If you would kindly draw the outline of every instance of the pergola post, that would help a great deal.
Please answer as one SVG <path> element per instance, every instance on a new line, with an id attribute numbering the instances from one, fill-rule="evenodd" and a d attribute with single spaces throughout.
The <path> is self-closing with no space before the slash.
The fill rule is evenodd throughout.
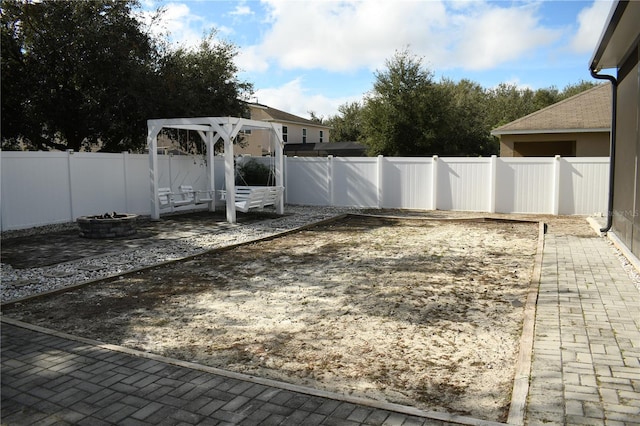
<path id="1" fill-rule="evenodd" d="M 283 173 L 284 167 L 284 161 L 283 148 L 284 144 L 282 132 L 282 125 L 278 123 L 271 123 L 272 130 L 276 137 L 275 158 L 275 182 L 276 186 L 284 187 L 284 177 Z M 284 192 L 276 204 L 276 214 L 284 214 Z"/>
<path id="2" fill-rule="evenodd" d="M 207 185 L 207 189 L 213 200 L 209 204 L 209 211 L 215 212 L 215 168 L 214 161 L 215 157 L 214 154 L 215 144 L 218 138 L 214 138 L 214 131 L 213 130 L 206 132 L 207 162 L 208 180 Z"/>
<path id="3" fill-rule="evenodd" d="M 234 162 L 233 145 L 230 134 L 231 134 L 232 127 L 230 123 L 227 123 L 222 126 L 221 133 L 224 143 L 225 178 L 226 198 L 226 212 L 227 222 L 232 223 L 236 223 L 235 196 L 235 171 Z"/>
<path id="4" fill-rule="evenodd" d="M 158 195 L 158 177 L 156 173 L 158 169 L 157 150 L 157 137 L 162 128 L 150 120 L 148 122 L 148 130 L 147 143 L 150 155 L 149 156 L 149 170 L 151 190 L 151 196 L 150 200 L 151 208 L 151 219 L 155 220 L 159 220 L 160 210 Z"/>

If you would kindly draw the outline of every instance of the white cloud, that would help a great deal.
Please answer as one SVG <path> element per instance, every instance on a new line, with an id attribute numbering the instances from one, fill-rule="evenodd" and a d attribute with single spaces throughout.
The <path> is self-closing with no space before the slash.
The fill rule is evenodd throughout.
<path id="1" fill-rule="evenodd" d="M 321 95 L 309 95 L 308 91 L 303 86 L 303 78 L 299 77 L 286 83 L 279 87 L 273 87 L 256 90 L 254 95 L 259 103 L 288 112 L 295 115 L 305 118 L 310 118 L 309 112 L 312 111 L 319 117 L 327 118 L 331 115 L 336 115 L 339 106 L 348 102 L 356 101 L 360 101 L 362 97 L 347 97 L 331 98 Z"/>
<path id="2" fill-rule="evenodd" d="M 507 8 L 485 8 L 476 14 L 456 17 L 457 25 L 459 29 L 458 38 L 450 57 L 451 63 L 455 66 L 473 70 L 489 69 L 503 63 L 517 59 L 541 46 L 549 45 L 561 37 L 561 31 L 548 29 L 540 26 L 539 20 L 536 16 L 537 8 L 531 4 L 523 6 Z"/>
<path id="3" fill-rule="evenodd" d="M 269 68 L 269 63 L 265 56 L 260 54 L 256 46 L 250 46 L 239 49 L 238 54 L 235 59 L 235 62 L 239 69 L 243 71 L 262 72 L 266 72 Z"/>
<path id="4" fill-rule="evenodd" d="M 258 48 L 262 55 L 274 59 L 282 68 L 289 69 L 299 68 L 304 69 L 319 68 L 335 71 L 344 71 L 363 67 L 372 68 L 380 66 L 386 58 L 390 57 L 395 49 L 400 49 L 426 35 L 424 30 L 430 23 L 435 24 L 444 17 L 444 9 L 441 3 L 408 1 L 397 2 L 385 1 L 348 1 L 340 2 L 328 1 L 294 2 L 283 0 L 269 0 L 271 28 L 265 35 L 262 43 Z"/>
<path id="5" fill-rule="evenodd" d="M 188 46 L 194 46 L 198 44 L 202 36 L 202 31 L 198 32 L 197 29 L 202 29 L 202 18 L 192 14 L 188 6 L 185 4 L 169 3 L 166 7 L 164 19 L 165 24 L 173 40 L 180 44 Z"/>
<path id="6" fill-rule="evenodd" d="M 582 10 L 578 16 L 578 22 L 579 26 L 577 31 L 571 42 L 571 47 L 574 52 L 579 53 L 585 53 L 592 52 L 595 48 L 603 29 L 612 4 L 608 1 L 601 1 L 595 0 L 592 5 Z"/>
<path id="7" fill-rule="evenodd" d="M 216 27 L 213 23 L 209 22 L 203 17 L 193 13 L 186 3 L 179 3 L 172 2 L 163 5 L 159 21 L 153 23 L 150 27 L 153 34 L 158 35 L 168 34 L 171 42 L 177 46 L 189 48 L 198 46 L 204 36 L 214 28 L 221 33 L 225 33 L 231 30 L 225 27 Z M 148 11 L 144 13 L 147 24 L 150 24 L 151 16 L 155 13 L 152 11 Z"/>
<path id="8" fill-rule="evenodd" d="M 239 16 L 253 15 L 254 13 L 249 6 L 243 5 L 245 4 L 239 4 L 237 5 L 236 5 L 235 9 L 229 13 L 230 15 Z"/>
<path id="9" fill-rule="evenodd" d="M 414 53 L 425 58 L 428 63 L 438 68 L 462 67 L 468 69 L 487 69 L 518 58 L 530 51 L 553 42 L 561 36 L 560 31 L 548 29 L 541 25 L 535 3 L 496 4 L 477 1 L 446 3 L 442 1 L 313 1 L 263 0 L 269 14 L 266 21 L 271 26 L 265 33 L 261 44 L 252 47 L 251 61 L 246 61 L 246 69 L 251 70 L 254 63 L 262 71 L 266 63 L 275 63 L 285 69 L 323 69 L 333 71 L 348 71 L 364 68 L 372 69 L 380 68 L 395 51 L 408 47 Z"/>

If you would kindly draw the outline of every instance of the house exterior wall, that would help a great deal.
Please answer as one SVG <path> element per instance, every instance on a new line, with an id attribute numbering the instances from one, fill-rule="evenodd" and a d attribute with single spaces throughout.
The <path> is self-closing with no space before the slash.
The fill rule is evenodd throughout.
<path id="1" fill-rule="evenodd" d="M 609 151 L 610 137 L 609 132 L 582 132 L 578 133 L 564 133 L 500 135 L 500 157 L 509 157 L 538 156 L 553 156 L 557 155 L 585 157 L 596 157 L 609 156 Z M 566 142 L 575 143 L 575 152 L 561 152 L 552 150 L 549 145 L 560 142 Z M 527 148 L 525 152 L 519 152 L 516 145 L 521 143 L 527 143 Z"/>
<path id="2" fill-rule="evenodd" d="M 303 129 L 306 129 L 306 143 L 330 142 L 330 128 L 315 126 L 311 123 L 303 123 L 303 124 L 285 121 L 279 121 L 270 116 L 265 108 L 257 106 L 251 106 L 251 119 L 262 121 L 273 121 L 278 122 L 287 128 L 286 137 L 286 143 L 303 143 Z M 254 131 L 244 135 L 245 141 L 244 147 L 238 147 L 233 151 L 237 154 L 242 155 L 260 156 L 267 155 L 271 152 L 272 141 L 270 139 L 270 132 L 260 131 Z"/>
<path id="3" fill-rule="evenodd" d="M 312 143 L 329 142 L 329 130 L 325 128 L 314 127 L 310 125 L 302 125 L 291 123 L 282 123 L 283 126 L 287 126 L 287 143 Z M 306 141 L 303 141 L 303 129 L 306 129 Z M 323 131 L 322 141 L 320 135 L 320 131 Z"/>
<path id="4" fill-rule="evenodd" d="M 262 130 L 254 130 L 249 134 L 243 134 L 243 141 L 241 145 L 236 145 L 234 148 L 234 154 L 238 155 L 261 156 L 266 155 L 273 151 L 271 139 L 271 132 Z"/>
<path id="5" fill-rule="evenodd" d="M 632 252 L 636 257 L 640 257 L 640 147 L 640 68 L 638 60 L 640 47 L 636 41 L 634 54 L 619 68 L 618 77 L 617 121 L 616 126 L 617 139 L 615 157 L 614 190 L 612 219 L 613 231 Z"/>

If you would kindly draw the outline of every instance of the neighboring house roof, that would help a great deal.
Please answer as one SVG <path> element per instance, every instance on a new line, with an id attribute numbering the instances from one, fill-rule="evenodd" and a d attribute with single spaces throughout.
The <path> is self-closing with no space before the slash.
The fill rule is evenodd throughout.
<path id="1" fill-rule="evenodd" d="M 611 125 L 611 105 L 612 101 L 611 86 L 607 83 L 592 88 L 545 108 L 492 130 L 491 134 L 497 136 L 505 134 L 565 133 L 588 132 L 609 132 Z"/>
<path id="2" fill-rule="evenodd" d="M 257 107 L 263 109 L 273 120 L 262 120 L 265 121 L 273 121 L 281 123 L 288 123 L 301 124 L 313 126 L 318 127 L 330 128 L 330 127 L 317 122 L 312 120 L 307 119 L 270 107 L 266 105 L 255 103 L 250 103 L 249 106 Z"/>

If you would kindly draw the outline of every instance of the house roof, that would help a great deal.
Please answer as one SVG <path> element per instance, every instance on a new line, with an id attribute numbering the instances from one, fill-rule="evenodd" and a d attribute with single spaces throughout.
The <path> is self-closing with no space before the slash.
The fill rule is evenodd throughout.
<path id="1" fill-rule="evenodd" d="M 594 87 L 564 100 L 494 129 L 491 134 L 496 136 L 506 134 L 566 133 L 587 132 L 609 132 L 611 125 L 611 84 L 605 83 Z"/>
<path id="2" fill-rule="evenodd" d="M 621 65 L 624 61 L 634 49 L 634 44 L 640 35 L 640 27 L 637 22 L 640 22 L 640 3 L 635 1 L 620 1 L 618 0 L 613 3 L 605 26 L 591 60 L 590 65 L 590 69 L 596 71 L 600 69 L 611 68 L 616 68 Z"/>
<path id="3" fill-rule="evenodd" d="M 257 103 L 250 103 L 249 106 L 257 107 L 265 110 L 265 111 L 273 120 L 263 120 L 266 121 L 273 121 L 283 123 L 288 123 L 303 124 L 317 127 L 330 128 L 330 127 L 317 122 L 312 120 L 307 119 L 265 105 Z"/>

